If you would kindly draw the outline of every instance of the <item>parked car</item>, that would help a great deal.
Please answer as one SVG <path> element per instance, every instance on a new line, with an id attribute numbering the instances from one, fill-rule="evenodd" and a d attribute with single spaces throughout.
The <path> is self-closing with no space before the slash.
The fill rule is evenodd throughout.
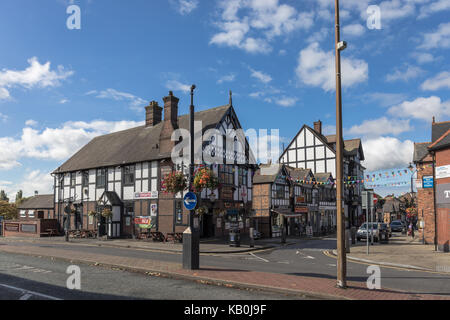
<path id="1" fill-rule="evenodd" d="M 393 232 L 401 232 L 403 231 L 405 227 L 403 223 L 400 221 L 399 220 L 391 222 L 390 227 Z"/>
<path id="2" fill-rule="evenodd" d="M 360 226 L 360 227 L 357 232 L 357 241 L 361 241 L 361 239 L 367 239 L 368 234 L 370 238 L 373 234 L 373 238 L 374 242 L 378 242 L 380 238 L 380 231 L 378 227 L 379 223 L 365 223 Z M 367 229 L 367 225 L 369 229 L 368 231 Z M 369 232 L 372 231 L 371 233 Z"/>

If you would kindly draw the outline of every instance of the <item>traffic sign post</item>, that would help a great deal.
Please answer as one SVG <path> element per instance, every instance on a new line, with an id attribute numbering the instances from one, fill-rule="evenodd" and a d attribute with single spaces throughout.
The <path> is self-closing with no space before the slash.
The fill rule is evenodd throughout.
<path id="1" fill-rule="evenodd" d="M 191 85 L 190 126 L 190 146 L 189 187 L 190 192 L 185 195 L 183 203 L 186 209 L 190 211 L 189 216 L 189 226 L 183 233 L 183 268 L 191 270 L 199 270 L 199 240 L 198 223 L 194 223 L 195 208 L 197 204 L 197 196 L 192 191 L 194 175 L 194 112 L 193 97 L 195 85 Z"/>

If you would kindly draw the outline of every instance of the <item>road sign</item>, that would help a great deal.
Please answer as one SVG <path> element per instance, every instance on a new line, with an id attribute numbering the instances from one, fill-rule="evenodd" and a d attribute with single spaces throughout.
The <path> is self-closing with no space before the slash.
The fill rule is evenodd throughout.
<path id="1" fill-rule="evenodd" d="M 188 192 L 184 197 L 184 202 L 183 200 L 184 206 L 187 210 L 192 210 L 196 207 L 197 203 L 197 196 L 192 192 Z"/>
<path id="2" fill-rule="evenodd" d="M 424 176 L 423 179 L 423 188 L 433 188 L 433 176 Z"/>

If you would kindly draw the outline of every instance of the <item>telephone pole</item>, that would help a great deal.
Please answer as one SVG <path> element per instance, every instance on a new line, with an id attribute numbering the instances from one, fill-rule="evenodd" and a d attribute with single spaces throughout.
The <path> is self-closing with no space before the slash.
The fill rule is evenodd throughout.
<path id="1" fill-rule="evenodd" d="M 336 174 L 337 208 L 337 287 L 342 288 L 346 288 L 346 259 L 345 236 L 345 214 L 343 208 L 343 147 L 342 124 L 342 108 L 341 85 L 341 74 L 340 51 L 346 48 L 346 43 L 340 41 L 339 8 L 339 0 L 335 0 L 335 46 L 336 68 Z"/>

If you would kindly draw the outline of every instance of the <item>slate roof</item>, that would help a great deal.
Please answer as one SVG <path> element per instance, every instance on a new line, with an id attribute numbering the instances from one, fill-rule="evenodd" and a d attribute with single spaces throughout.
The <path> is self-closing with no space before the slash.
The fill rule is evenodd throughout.
<path id="1" fill-rule="evenodd" d="M 446 133 L 449 129 L 450 131 L 450 121 L 445 121 L 447 122 L 437 122 L 432 124 L 432 143 L 433 143 Z"/>
<path id="2" fill-rule="evenodd" d="M 361 139 L 350 139 L 348 140 L 344 140 L 344 151 L 345 155 L 349 155 L 351 156 L 356 155 L 356 154 L 359 148 L 360 149 L 361 159 L 361 160 L 365 160 L 362 146 Z M 337 139 L 336 140 L 336 135 L 327 135 L 325 137 L 328 144 L 332 144 L 336 143 Z"/>
<path id="3" fill-rule="evenodd" d="M 450 146 L 450 128 L 449 130 L 431 144 L 428 146 L 429 150 L 436 150 Z"/>
<path id="4" fill-rule="evenodd" d="M 254 176 L 253 177 L 253 184 L 273 183 L 277 178 L 279 174 L 283 167 L 283 164 L 261 164 L 259 169 L 256 171 Z"/>
<path id="5" fill-rule="evenodd" d="M 291 177 L 294 181 L 297 180 L 305 180 L 308 175 L 312 175 L 314 178 L 314 176 L 312 173 L 311 169 L 294 168 L 289 166 L 285 166 L 288 171 Z"/>
<path id="6" fill-rule="evenodd" d="M 100 136 L 93 139 L 76 153 L 67 161 L 54 171 L 54 173 L 62 173 L 111 166 L 130 164 L 145 161 L 163 159 L 171 156 L 159 154 L 159 140 L 163 125 L 163 121 L 156 125 L 148 127 L 141 126 L 122 131 Z M 232 106 L 228 105 L 195 112 L 195 121 L 202 121 L 204 131 L 211 128 L 215 128 Z M 183 115 L 178 117 L 178 124 L 180 128 L 189 130 L 189 115 Z"/>
<path id="7" fill-rule="evenodd" d="M 413 162 L 419 162 L 429 154 L 428 148 L 431 143 L 429 142 L 425 142 L 427 143 L 414 143 L 414 147 Z"/>
<path id="8" fill-rule="evenodd" d="M 38 195 L 30 198 L 22 202 L 18 207 L 18 209 L 26 210 L 29 209 L 54 209 L 54 195 L 52 194 L 50 195 Z"/>
<path id="9" fill-rule="evenodd" d="M 387 199 L 384 204 L 383 207 L 383 213 L 387 213 L 398 212 L 400 208 L 400 201 L 396 199 Z"/>
<path id="10" fill-rule="evenodd" d="M 319 182 L 328 182 L 332 177 L 331 173 L 315 173 L 314 176 L 316 181 Z"/>

